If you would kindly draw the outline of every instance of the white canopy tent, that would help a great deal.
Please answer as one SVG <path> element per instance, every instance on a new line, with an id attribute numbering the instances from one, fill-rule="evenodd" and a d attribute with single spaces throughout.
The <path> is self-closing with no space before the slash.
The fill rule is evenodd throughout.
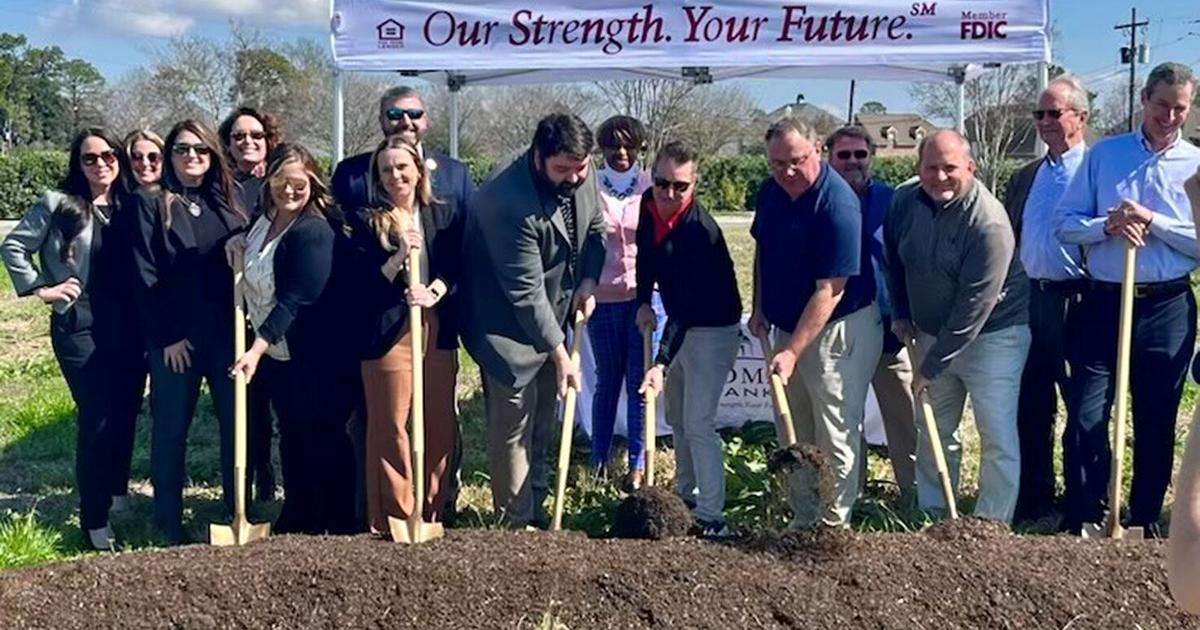
<path id="1" fill-rule="evenodd" d="M 719 4 L 692 4 L 685 0 L 515 0 L 467 1 L 331 0 L 331 43 L 335 62 L 334 159 L 343 158 L 343 72 L 395 72 L 446 85 L 450 89 L 451 156 L 458 155 L 459 134 L 458 93 L 464 86 L 608 80 L 671 79 L 701 82 L 751 78 L 804 78 L 956 82 L 959 86 L 957 117 L 958 129 L 964 129 L 964 81 L 1005 63 L 1040 63 L 1042 85 L 1047 80 L 1049 0 L 793 0 L 724 0 Z"/>

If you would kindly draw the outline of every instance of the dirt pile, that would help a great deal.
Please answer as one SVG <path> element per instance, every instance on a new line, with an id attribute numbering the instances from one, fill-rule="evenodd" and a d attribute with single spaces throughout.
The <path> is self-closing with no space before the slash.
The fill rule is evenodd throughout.
<path id="1" fill-rule="evenodd" d="M 1164 546 L 1155 542 L 1089 541 L 1060 537 L 1005 537 L 941 542 L 931 536 L 906 534 L 854 535 L 846 552 L 833 559 L 794 561 L 741 544 L 718 544 L 690 538 L 651 541 L 587 538 L 576 534 L 459 530 L 425 546 L 400 546 L 366 538 L 277 537 L 240 549 L 195 547 L 133 553 L 0 573 L 0 625 L 9 628 L 425 628 L 532 628 L 548 618 L 571 628 L 1041 628 L 1102 629 L 1143 627 L 1169 630 L 1195 627 L 1195 621 L 1172 608 L 1165 583 Z"/>
<path id="2" fill-rule="evenodd" d="M 623 499 L 614 512 L 613 523 L 610 533 L 613 537 L 659 540 L 664 538 L 686 536 L 693 524 L 693 518 L 687 506 L 679 496 L 660 487 L 653 487 L 640 490 Z"/>
<path id="3" fill-rule="evenodd" d="M 774 554 L 784 559 L 794 561 L 822 562 L 836 560 L 845 556 L 852 551 L 858 539 L 858 534 L 849 529 L 837 527 L 819 526 L 813 529 L 790 530 L 780 534 L 770 533 L 747 541 L 744 546 L 750 550 Z"/>
<path id="4" fill-rule="evenodd" d="M 1007 524 L 997 520 L 972 516 L 966 516 L 956 519 L 948 519 L 935 524 L 924 531 L 925 534 L 941 542 L 991 540 L 1001 539 L 1010 535 L 1011 531 Z"/>
<path id="5" fill-rule="evenodd" d="M 814 445 L 802 443 L 776 450 L 769 459 L 768 471 L 785 478 L 782 486 L 787 489 L 790 504 L 794 510 L 792 526 L 802 528 L 818 527 L 835 499 L 835 480 L 833 468 L 828 454 Z"/>

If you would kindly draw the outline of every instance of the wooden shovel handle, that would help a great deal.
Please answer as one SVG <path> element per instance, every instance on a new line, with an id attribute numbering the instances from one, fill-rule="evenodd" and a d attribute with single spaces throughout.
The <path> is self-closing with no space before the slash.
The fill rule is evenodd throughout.
<path id="1" fill-rule="evenodd" d="M 782 378 L 771 370 L 771 363 L 774 355 L 768 335 L 764 333 L 758 335 L 765 363 L 765 369 L 768 377 L 773 405 L 776 413 L 777 427 L 777 434 L 781 448 L 788 448 L 797 443 L 797 439 L 791 412 Z"/>
<path id="2" fill-rule="evenodd" d="M 556 480 L 556 489 L 551 530 L 560 531 L 564 507 L 567 476 L 569 469 L 578 391 L 576 386 L 569 383 L 564 398 L 563 424 L 561 428 L 559 453 Z M 579 369 L 581 346 L 585 318 L 581 310 L 575 313 L 570 359 L 575 371 Z"/>

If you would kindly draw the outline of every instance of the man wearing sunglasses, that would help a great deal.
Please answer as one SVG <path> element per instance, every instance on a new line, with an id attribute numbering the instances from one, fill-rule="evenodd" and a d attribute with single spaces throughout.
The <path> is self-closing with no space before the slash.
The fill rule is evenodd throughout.
<path id="1" fill-rule="evenodd" d="M 1077 301 L 1085 283 L 1082 252 L 1078 246 L 1066 246 L 1055 236 L 1055 207 L 1084 158 L 1086 147 L 1084 140 L 1089 102 L 1087 93 L 1077 80 L 1064 76 L 1051 82 L 1041 94 L 1032 115 L 1039 136 L 1047 144 L 1048 154 L 1021 167 L 1010 180 L 1006 196 L 1006 205 L 1018 244 L 1018 254 L 1030 282 L 1030 349 L 1023 372 L 1018 409 L 1018 428 L 1021 456 L 1020 488 L 1014 522 L 1035 521 L 1052 516 L 1055 497 L 1055 479 L 1053 467 L 1055 424 L 1058 402 L 1056 387 L 1065 395 L 1067 378 L 1064 353 L 1069 306 Z"/>
<path id="2" fill-rule="evenodd" d="M 916 431 L 913 414 L 912 373 L 910 358 L 903 344 L 890 330 L 892 314 L 886 288 L 885 273 L 886 264 L 883 249 L 882 223 L 894 193 L 893 187 L 884 182 L 872 179 L 871 167 L 875 146 L 872 136 L 861 126 L 847 126 L 837 130 L 825 140 L 828 163 L 851 187 L 858 196 L 862 213 L 864 249 L 869 255 L 875 279 L 875 294 L 882 318 L 883 339 L 882 352 L 871 381 L 879 404 L 887 441 L 888 455 L 903 501 L 915 500 L 915 459 Z"/>
<path id="3" fill-rule="evenodd" d="M 419 91 L 409 86 L 397 86 L 386 91 L 379 101 L 379 121 L 382 134 L 385 138 L 398 136 L 415 145 L 431 173 L 434 197 L 451 209 L 460 221 L 467 217 L 467 204 L 475 190 L 474 180 L 465 164 L 447 155 L 426 149 L 422 142 L 429 127 L 430 117 Z M 458 426 L 456 401 L 453 395 L 459 367 L 457 357 L 460 311 L 460 301 L 456 291 L 440 299 L 435 307 L 438 324 L 436 340 L 430 342 L 426 356 L 425 377 L 429 392 L 450 392 L 448 397 L 428 397 L 425 403 L 427 422 L 448 422 Z M 331 181 L 331 190 L 338 204 L 348 212 L 369 204 L 369 173 L 371 156 L 369 151 L 346 159 L 337 165 Z M 442 512 L 445 524 L 453 525 L 456 519 L 455 505 L 460 485 L 459 472 L 461 460 L 461 433 L 455 429 L 457 446 L 454 450 L 454 459 L 443 478 L 452 485 L 447 494 L 447 505 Z M 360 457 L 365 443 L 365 425 L 362 421 L 362 414 L 355 414 L 351 429 Z M 363 496 L 364 489 L 360 478 L 359 496 Z M 360 508 L 365 515 L 365 503 L 360 502 Z"/>
<path id="4" fill-rule="evenodd" d="M 811 527 L 822 521 L 827 526 L 848 527 L 851 510 L 858 497 L 863 459 L 861 429 L 869 384 L 878 364 L 882 346 L 882 325 L 875 299 L 874 273 L 869 257 L 864 254 L 863 222 L 859 199 L 848 183 L 820 159 L 820 139 L 809 125 L 787 117 L 768 128 L 766 139 L 771 176 L 759 190 L 751 233 L 756 241 L 753 312 L 749 326 L 755 335 L 775 330 L 771 369 L 785 381 L 798 441 L 815 445 L 831 457 L 835 478 L 834 499 L 829 506 L 812 505 L 798 479 L 792 479 L 790 502 L 793 513 L 792 527 Z"/>
<path id="5" fill-rule="evenodd" d="M 1128 525 L 1146 527 L 1147 533 L 1155 536 L 1173 465 L 1176 421 L 1187 369 L 1195 344 L 1197 305 L 1188 279 L 1197 266 L 1197 239 L 1184 183 L 1200 167 L 1200 150 L 1181 133 L 1195 94 L 1196 80 L 1189 66 L 1166 62 L 1152 69 L 1142 90 L 1143 122 L 1136 131 L 1103 139 L 1089 149 L 1057 207 L 1057 235 L 1063 242 L 1084 247 L 1089 284 L 1076 308 L 1071 308 L 1067 353 L 1071 376 L 1067 399 L 1064 516 L 1063 528 L 1076 532 L 1082 523 L 1101 522 L 1110 471 L 1108 425 L 1115 368 L 1121 286 L 1127 242 L 1136 247 L 1136 289 L 1133 309 L 1130 393 L 1132 398 L 1134 447 Z"/>

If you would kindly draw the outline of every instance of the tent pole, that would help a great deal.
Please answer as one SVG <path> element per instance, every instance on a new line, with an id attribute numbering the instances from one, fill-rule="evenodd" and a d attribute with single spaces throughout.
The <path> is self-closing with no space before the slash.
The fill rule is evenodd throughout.
<path id="1" fill-rule="evenodd" d="M 333 161 L 335 165 L 343 159 L 345 154 L 344 137 L 344 76 L 342 70 L 334 68 L 333 134 Z"/>
<path id="2" fill-rule="evenodd" d="M 449 133 L 449 148 L 450 158 L 459 159 L 460 130 L 459 91 L 458 87 L 452 87 L 449 93 L 449 106 L 450 110 Z"/>
<path id="3" fill-rule="evenodd" d="M 965 77 L 960 74 L 956 79 L 957 95 L 956 129 L 961 134 L 965 135 Z"/>
<path id="4" fill-rule="evenodd" d="M 1048 86 L 1049 80 L 1049 65 L 1045 60 L 1038 63 L 1038 83 L 1039 87 L 1038 94 L 1038 98 L 1040 98 L 1041 93 L 1045 91 Z M 1039 134 L 1035 133 L 1035 154 L 1040 157 L 1045 155 L 1047 151 L 1047 146 Z"/>

